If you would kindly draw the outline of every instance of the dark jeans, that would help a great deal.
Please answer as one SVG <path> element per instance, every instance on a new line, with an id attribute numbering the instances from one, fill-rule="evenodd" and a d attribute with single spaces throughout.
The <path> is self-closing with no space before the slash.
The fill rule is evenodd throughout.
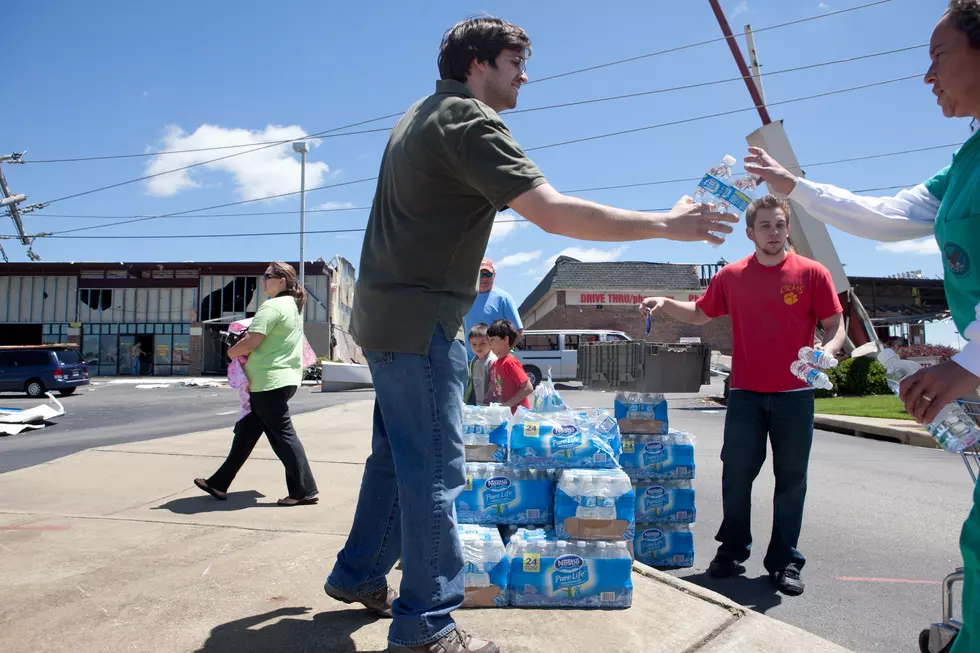
<path id="1" fill-rule="evenodd" d="M 251 412 L 235 424 L 234 438 L 230 452 L 224 463 L 207 481 L 211 487 L 226 492 L 237 474 L 248 458 L 261 435 L 265 433 L 274 452 L 284 465 L 289 497 L 301 499 L 316 495 L 318 491 L 304 448 L 295 431 L 288 410 L 288 401 L 296 392 L 297 386 L 289 386 L 267 391 L 250 393 Z"/>
<path id="2" fill-rule="evenodd" d="M 357 594 L 366 594 L 386 586 L 386 576 L 400 556 L 403 568 L 400 593 L 392 608 L 393 618 L 389 631 L 389 642 L 403 646 L 417 646 L 432 643 L 456 628 L 451 612 L 460 606 L 464 597 L 464 559 L 457 531 L 454 501 L 465 485 L 461 406 L 466 376 L 466 353 L 462 342 L 448 338 L 437 325 L 427 355 L 364 350 L 373 378 L 376 396 L 373 426 L 372 452 L 365 465 L 357 507 L 349 538 L 326 582 L 333 587 Z"/>
<path id="3" fill-rule="evenodd" d="M 802 569 L 806 560 L 797 548 L 802 522 L 807 483 L 807 470 L 813 435 L 814 393 L 809 390 L 781 393 L 759 393 L 732 389 L 729 397 L 721 458 L 723 462 L 723 521 L 716 538 L 720 543 L 719 553 L 739 562 L 746 560 L 751 552 L 751 506 L 752 486 L 767 456 L 767 437 L 772 443 L 775 484 L 772 533 L 764 564 L 768 572 L 777 571 L 792 563 Z"/>

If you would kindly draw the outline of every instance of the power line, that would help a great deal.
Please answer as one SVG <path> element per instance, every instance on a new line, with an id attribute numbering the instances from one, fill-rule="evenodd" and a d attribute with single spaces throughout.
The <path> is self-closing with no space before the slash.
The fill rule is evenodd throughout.
<path id="1" fill-rule="evenodd" d="M 298 139 L 253 143 L 194 149 L 161 151 L 115 155 L 75 157 L 17 162 L 22 164 L 41 163 L 55 163 L 89 161 L 147 157 L 173 154 L 248 147 L 254 145 L 268 145 L 273 146 L 316 137 L 316 133 Z M 543 82 L 638 60 L 698 47 L 726 40 L 724 36 L 717 38 L 650 53 L 562 73 L 529 81 L 528 84 Z M 772 30 L 818 20 L 891 2 L 893 0 L 880 0 L 870 3 L 761 28 L 754 30 L 755 33 Z M 319 133 L 323 134 L 403 115 L 403 112 L 398 112 Z M 368 133 L 386 131 L 386 129 L 368 130 L 353 133 Z M 507 112 L 508 113 L 520 113 L 542 109 L 538 108 Z M 881 56 L 890 52 L 867 56 Z M 830 65 L 836 62 L 829 62 L 821 65 Z M 723 83 L 720 81 L 707 83 L 710 84 Z M 789 71 L 777 71 L 770 74 Z M 243 151 L 237 155 L 248 153 Z M 746 34 L 742 32 L 738 36 Z"/>
<path id="2" fill-rule="evenodd" d="M 302 137 L 281 142 L 276 142 L 243 152 L 239 152 L 200 162 L 121 182 L 61 197 L 34 205 L 38 208 L 42 208 L 54 203 L 87 195 L 115 188 L 182 171 L 239 156 L 278 146 L 284 143 L 324 137 L 324 135 L 336 132 L 370 122 L 374 122 L 384 118 L 378 118 L 343 126 L 324 131 L 306 135 Z"/>
<path id="3" fill-rule="evenodd" d="M 524 109 L 518 109 L 502 112 L 502 115 L 513 115 L 567 107 L 578 106 L 667 93 L 735 82 L 745 82 L 746 77 L 739 76 L 732 78 L 665 88 L 633 93 L 610 96 L 586 100 L 573 101 Z M 789 68 L 760 74 L 761 77 L 791 73 L 890 55 L 928 47 L 928 44 L 920 44 L 886 51 Z"/>
<path id="4" fill-rule="evenodd" d="M 135 235 L 83 236 L 69 236 L 54 234 L 46 236 L 47 238 L 60 239 L 72 239 L 101 240 L 105 239 L 118 240 L 149 240 L 199 238 L 233 238 L 292 236 L 299 235 L 299 231 L 281 232 L 235 233 L 197 234 L 183 234 Z M 330 234 L 363 233 L 367 228 L 348 228 L 346 229 L 314 230 L 304 231 L 307 235 Z M 916 184 L 901 185 L 862 189 L 851 191 L 856 194 L 887 190 L 904 189 L 912 187 Z M 495 220 L 493 224 L 516 223 L 530 222 L 522 218 L 517 219 L 509 219 Z M 654 209 L 638 209 L 642 212 L 667 212 L 674 207 L 662 207 Z M 13 239 L 18 237 L 13 235 L 0 235 L 0 239 Z"/>
<path id="5" fill-rule="evenodd" d="M 757 110 L 756 106 L 749 107 L 682 119 L 635 128 L 553 143 L 524 149 L 527 152 L 548 149 L 573 144 L 608 138 L 616 136 L 634 133 L 721 117 Z M 766 106 L 770 107 L 783 105 L 846 93 L 908 80 L 921 78 L 921 73 L 907 76 L 816 94 L 808 96 L 775 102 L 769 102 Z"/>
<path id="6" fill-rule="evenodd" d="M 726 41 L 726 36 L 707 40 L 640 55 L 544 77 L 528 82 L 530 84 L 543 82 L 618 65 L 711 44 Z M 752 33 L 763 32 L 830 17 L 888 3 L 893 0 L 878 0 L 878 1 L 819 15 L 756 29 Z M 734 36 L 743 36 L 746 32 L 742 32 Z"/>

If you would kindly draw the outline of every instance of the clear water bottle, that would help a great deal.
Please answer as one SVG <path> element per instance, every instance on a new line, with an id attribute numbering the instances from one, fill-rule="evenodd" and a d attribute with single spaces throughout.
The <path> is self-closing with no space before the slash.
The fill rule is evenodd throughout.
<path id="1" fill-rule="evenodd" d="M 813 387 L 818 389 L 831 390 L 833 386 L 826 374 L 820 370 L 815 368 L 805 361 L 797 360 L 790 367 L 790 371 L 798 378 L 804 381 Z"/>
<path id="2" fill-rule="evenodd" d="M 946 451 L 957 453 L 977 443 L 980 438 L 980 431 L 974 419 L 955 401 L 944 407 L 934 421 L 925 425 L 925 429 L 938 444 Z M 892 349 L 884 349 L 877 357 L 886 370 L 886 378 L 889 386 L 896 395 L 900 394 L 900 382 L 922 368 L 916 361 L 902 360 Z"/>
<path id="3" fill-rule="evenodd" d="M 803 361 L 812 366 L 819 369 L 830 369 L 838 366 L 838 361 L 835 357 L 828 353 L 811 347 L 804 347 L 799 350 L 799 360 Z"/>
<path id="4" fill-rule="evenodd" d="M 731 173 L 731 169 L 736 163 L 735 158 L 730 155 L 726 155 L 721 163 L 708 170 L 701 180 L 694 194 L 694 201 L 698 203 L 713 204 L 718 211 L 729 211 L 731 208 L 727 198 L 733 193 Z M 718 236 L 724 239 L 724 234 L 712 234 Z M 714 248 L 719 244 L 711 243 Z"/>

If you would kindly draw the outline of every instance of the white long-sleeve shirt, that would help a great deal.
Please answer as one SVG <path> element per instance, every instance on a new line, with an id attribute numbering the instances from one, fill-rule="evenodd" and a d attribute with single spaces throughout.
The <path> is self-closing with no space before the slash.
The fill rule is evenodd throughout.
<path id="1" fill-rule="evenodd" d="M 789 198 L 804 208 L 809 214 L 825 223 L 849 234 L 883 242 L 894 242 L 919 238 L 933 235 L 935 222 L 941 202 L 928 191 L 925 185 L 921 184 L 911 189 L 903 190 L 893 197 L 863 197 L 834 186 L 799 179 Z M 952 358 L 955 362 L 976 376 L 980 376 L 980 303 L 976 307 L 976 318 L 961 335 L 969 341 L 964 349 Z"/>

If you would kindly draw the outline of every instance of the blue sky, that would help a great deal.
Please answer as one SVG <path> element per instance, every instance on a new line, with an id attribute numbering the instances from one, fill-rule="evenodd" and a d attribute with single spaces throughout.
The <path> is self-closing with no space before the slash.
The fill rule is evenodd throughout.
<path id="1" fill-rule="evenodd" d="M 227 1 L 159 3 L 101 2 L 95 8 L 71 1 L 20 2 L 6 5 L 5 18 L 38 47 L 8 47 L 6 77 L 19 91 L 5 103 L 0 151 L 28 150 L 27 160 L 134 153 L 258 142 L 296 137 L 404 110 L 434 88 L 439 39 L 446 28 L 467 15 L 487 11 L 523 26 L 532 38 L 534 53 L 527 66 L 530 80 L 720 36 L 707 0 L 671 4 L 628 0 L 620 3 L 407 1 L 400 3 L 352 3 Z M 967 122 L 944 120 L 928 88 L 918 79 L 772 108 L 773 117 L 782 120 L 802 164 L 963 142 L 970 135 Z M 557 189 L 572 189 L 696 177 L 728 152 L 742 159 L 746 135 L 760 126 L 754 111 L 530 153 Z M 157 215 L 298 190 L 299 166 L 288 145 L 57 203 L 24 217 L 28 233 L 51 232 L 109 222 L 51 214 L 115 216 Z M 263 216 L 171 218 L 81 232 L 85 236 L 185 235 L 175 240 L 97 239 L 39 239 L 34 248 L 45 261 L 195 261 L 297 259 L 298 237 L 194 238 L 203 234 L 297 231 L 299 214 Z M 764 73 L 927 43 L 945 0 L 894 0 L 879 6 L 758 34 L 756 40 Z M 524 148 L 751 106 L 744 84 L 737 82 L 670 93 L 510 116 L 505 119 Z M 566 250 L 584 260 L 634 260 L 693 263 L 738 259 L 752 251 L 750 242 L 737 236 L 721 247 L 653 241 L 620 245 L 578 242 L 545 234 L 532 226 L 499 225 L 487 254 L 502 263 L 497 281 L 521 302 L 556 255 Z M 519 97 L 522 108 L 706 82 L 739 76 L 726 44 L 722 42 L 526 86 Z M 4 167 L 11 189 L 39 202 L 236 152 L 227 150 L 160 157 Z M 925 72 L 929 62 L 926 48 L 763 79 L 769 103 Z M 920 183 L 949 162 L 953 147 L 915 154 L 807 169 L 809 178 L 857 189 Z M 309 156 L 308 186 L 346 182 L 376 175 L 386 136 L 383 132 L 322 140 Z M 927 276 L 942 275 L 935 245 L 919 243 L 892 250 L 832 230 L 833 239 L 849 274 L 874 276 L 921 269 Z M 736 32 L 749 23 L 755 29 L 862 4 L 864 0 L 727 0 L 722 3 Z M 669 207 L 694 184 L 677 183 L 580 194 L 589 199 L 638 210 Z M 308 193 L 307 208 L 369 207 L 375 184 L 368 182 Z M 344 256 L 358 263 L 361 233 L 308 235 L 307 258 Z M 357 229 L 366 223 L 367 211 L 310 213 L 307 229 Z M 206 213 L 298 211 L 298 196 Z M 3 243 L 12 261 L 27 260 L 23 246 Z M 933 336 L 955 341 L 946 325 Z M 359 128 L 390 127 L 393 119 Z M 0 233 L 13 233 L 7 221 Z"/>

